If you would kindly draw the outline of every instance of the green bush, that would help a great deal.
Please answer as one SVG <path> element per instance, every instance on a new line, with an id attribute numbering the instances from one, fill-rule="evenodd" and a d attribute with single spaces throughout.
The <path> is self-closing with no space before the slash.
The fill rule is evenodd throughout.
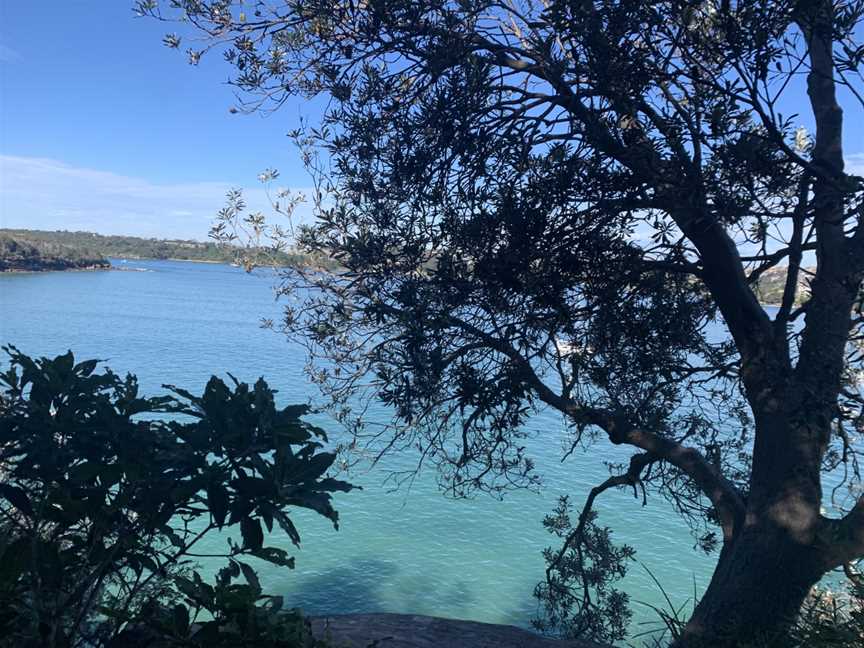
<path id="1" fill-rule="evenodd" d="M 351 490 L 350 484 L 325 476 L 336 456 L 323 450 L 326 433 L 302 420 L 306 406 L 275 407 L 273 391 L 262 378 L 252 386 L 231 379 L 231 386 L 213 376 L 200 397 L 170 385 L 168 395 L 152 398 L 141 397 L 136 377 L 97 371 L 97 360 L 76 363 L 71 352 L 52 359 L 33 359 L 7 346 L 11 366 L 0 377 L 0 644 L 53 647 L 138 645 L 318 647 L 299 612 L 282 613 L 282 598 L 264 595 L 249 558 L 291 568 L 295 560 L 282 548 L 266 545 L 266 535 L 278 525 L 297 546 L 301 538 L 288 513 L 292 506 L 312 509 L 338 525 L 338 516 L 331 503 L 331 492 Z M 217 530 L 236 532 L 220 555 L 227 563 L 211 585 L 194 570 L 194 559 L 203 539 Z"/>

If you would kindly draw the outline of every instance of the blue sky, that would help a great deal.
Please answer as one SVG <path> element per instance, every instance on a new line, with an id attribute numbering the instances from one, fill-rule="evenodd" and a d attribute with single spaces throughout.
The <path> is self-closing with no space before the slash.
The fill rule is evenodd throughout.
<path id="1" fill-rule="evenodd" d="M 183 54 L 164 47 L 160 41 L 170 26 L 134 16 L 131 0 L 58 0 L 53 2 L 0 0 L 0 226 L 51 229 L 74 229 L 153 236 L 205 238 L 214 213 L 222 206 L 224 193 L 231 187 L 245 188 L 251 208 L 266 209 L 267 201 L 255 177 L 269 166 L 280 170 L 279 188 L 302 189 L 310 183 L 286 134 L 303 117 L 316 118 L 316 105 L 297 100 L 270 116 L 229 114 L 235 96 L 225 82 L 229 70 L 218 55 L 205 58 L 197 68 L 187 65 Z M 860 106 L 847 101 L 847 153 L 857 169 L 864 168 L 864 115 Z"/>
<path id="2" fill-rule="evenodd" d="M 166 25 L 134 16 L 131 0 L 65 0 L 53 2 L 0 0 L 0 207 L 0 225 L 7 227 L 83 229 L 112 233 L 205 238 L 214 213 L 222 206 L 225 191 L 232 187 L 246 187 L 250 205 L 264 209 L 267 202 L 255 177 L 268 166 L 281 170 L 280 186 L 297 189 L 309 183 L 286 132 L 298 125 L 301 115 L 315 117 L 315 108 L 299 100 L 271 116 L 229 114 L 235 96 L 225 82 L 229 70 L 218 55 L 194 68 L 186 64 L 184 55 L 161 45 Z"/>

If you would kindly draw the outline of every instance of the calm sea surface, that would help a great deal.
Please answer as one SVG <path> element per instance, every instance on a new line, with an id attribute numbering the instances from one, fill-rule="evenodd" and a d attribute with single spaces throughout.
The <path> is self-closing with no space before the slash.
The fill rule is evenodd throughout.
<path id="1" fill-rule="evenodd" d="M 589 489 L 608 476 L 599 459 L 577 454 L 560 463 L 564 433 L 561 418 L 550 413 L 535 417 L 529 429 L 539 436 L 528 444 L 545 484 L 541 494 L 523 491 L 507 494 L 502 502 L 486 496 L 457 502 L 440 495 L 432 472 L 422 474 L 409 491 L 388 492 L 383 468 L 348 476 L 365 490 L 336 496 L 342 524 L 338 533 L 324 520 L 300 511 L 295 517 L 304 542 L 294 571 L 263 567 L 261 575 L 264 588 L 311 613 L 408 612 L 527 626 L 538 608 L 531 592 L 545 569 L 540 551 L 554 539 L 542 529 L 543 515 L 552 510 L 558 496 L 567 493 L 579 507 Z M 210 374 L 230 372 L 245 382 L 263 376 L 277 389 L 283 405 L 320 398 L 302 374 L 303 351 L 277 334 L 259 328 L 260 318 L 279 316 L 270 277 L 247 275 L 240 269 L 222 265 L 131 260 L 120 267 L 145 269 L 142 273 L 113 271 L 0 275 L 0 343 L 12 343 L 30 355 L 55 355 L 71 349 L 79 359 L 101 358 L 116 371 L 137 373 L 145 394 L 157 394 L 164 382 L 200 391 Z M 600 521 L 615 530 L 615 540 L 635 546 L 638 560 L 657 576 L 673 602 L 679 606 L 706 587 L 714 560 L 699 554 L 686 527 L 655 497 L 645 508 L 627 492 L 607 492 L 600 501 Z M 657 617 L 643 604 L 662 605 L 662 595 L 641 565 L 633 564 L 624 586 L 634 602 L 636 633 Z M 386 468 L 408 467 L 414 459 L 403 455 L 390 461 Z M 269 543 L 293 549 L 287 537 L 277 535 Z M 619 449 L 605 448 L 608 459 L 625 457 Z M 213 538 L 211 549 L 223 549 L 225 538 Z M 206 572 L 219 565 L 204 563 Z"/>

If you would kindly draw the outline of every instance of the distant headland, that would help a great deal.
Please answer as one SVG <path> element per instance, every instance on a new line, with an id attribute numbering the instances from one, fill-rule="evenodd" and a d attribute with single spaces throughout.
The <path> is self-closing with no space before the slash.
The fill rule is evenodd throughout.
<path id="1" fill-rule="evenodd" d="M 0 272 L 29 272 L 110 269 L 110 262 L 101 254 L 88 252 L 65 246 L 53 241 L 35 240 L 7 235 L 6 231 L 0 230 Z"/>
<path id="2" fill-rule="evenodd" d="M 107 269 L 112 266 L 107 258 L 174 260 L 217 263 L 231 263 L 242 264 L 240 250 L 210 242 L 190 240 L 145 238 L 117 235 L 107 235 L 78 231 L 49 231 L 18 229 L 0 229 L 0 272 L 24 272 L 97 269 Z M 295 251 L 266 250 L 267 265 L 287 267 L 311 267 L 330 269 L 338 266 L 333 260 L 319 255 L 311 255 Z"/>

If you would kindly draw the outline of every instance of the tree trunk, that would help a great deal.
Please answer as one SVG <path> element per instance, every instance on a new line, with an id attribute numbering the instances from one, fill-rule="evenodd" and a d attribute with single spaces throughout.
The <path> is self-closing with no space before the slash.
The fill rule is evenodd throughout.
<path id="1" fill-rule="evenodd" d="M 739 539 L 719 564 L 709 586 L 688 623 L 680 640 L 674 644 L 675 648 L 701 648 L 710 646 L 717 648 L 751 646 L 755 648 L 785 646 L 783 636 L 793 622 L 807 594 L 821 577 L 820 562 L 811 549 L 784 542 L 770 543 L 754 534 Z"/>
<path id="2" fill-rule="evenodd" d="M 822 576 L 824 561 L 813 547 L 800 545 L 775 526 L 755 525 L 746 529 L 723 551 L 709 586 L 688 623 L 681 638 L 673 644 L 674 648 L 706 648 L 783 647 L 783 635 L 794 621 L 807 594 Z"/>
<path id="3" fill-rule="evenodd" d="M 730 539 L 725 543 L 709 586 L 696 608 L 675 648 L 752 648 L 785 648 L 784 635 L 796 618 L 808 593 L 829 568 L 822 534 L 820 466 L 830 423 L 816 411 L 802 412 L 797 406 L 803 399 L 790 390 L 787 403 L 777 406 L 779 399 L 771 399 L 773 412 L 756 412 L 755 420 L 757 432 L 749 492 L 744 513 Z"/>

